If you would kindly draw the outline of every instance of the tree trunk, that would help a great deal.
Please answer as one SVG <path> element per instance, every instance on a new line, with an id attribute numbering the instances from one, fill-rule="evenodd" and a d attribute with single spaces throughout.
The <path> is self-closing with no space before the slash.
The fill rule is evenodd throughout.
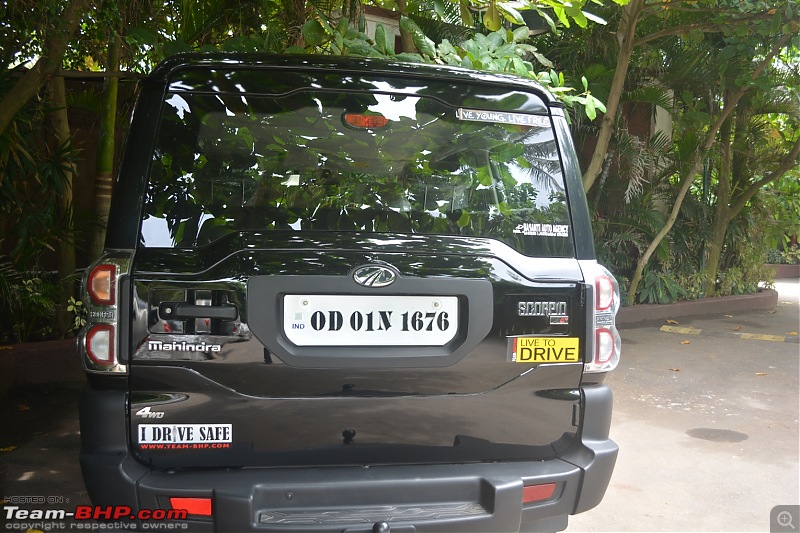
<path id="1" fill-rule="evenodd" d="M 723 123 L 720 129 L 720 163 L 719 167 L 716 194 L 716 202 L 712 226 L 712 237 L 710 242 L 706 243 L 705 250 L 707 260 L 704 275 L 703 288 L 704 296 L 709 297 L 716 296 L 716 281 L 718 273 L 720 260 L 728 224 L 728 203 L 730 198 L 732 178 L 732 131 L 733 119 L 730 115 Z M 726 95 L 726 102 L 730 94 L 729 91 Z"/>
<path id="2" fill-rule="evenodd" d="M 414 43 L 413 35 L 404 29 L 401 24 L 400 31 L 402 51 L 400 52 L 409 53 L 419 53 Z M 403 16 L 407 16 L 407 7 L 406 0 L 397 0 L 396 4 L 401 15 Z"/>
<path id="3" fill-rule="evenodd" d="M 96 173 L 94 189 L 94 207 L 98 225 L 94 233 L 89 256 L 94 259 L 100 256 L 103 249 L 106 231 L 108 214 L 111 200 L 115 151 L 117 102 L 119 78 L 115 76 L 106 78 L 105 83 L 98 146 Z M 113 32 L 109 40 L 108 59 L 106 68 L 108 72 L 117 72 L 119 62 L 119 39 Z"/>
<path id="4" fill-rule="evenodd" d="M 52 34 L 45 37 L 42 54 L 35 64 L 16 82 L 9 92 L 4 95 L 0 101 L 0 134 L 2 134 L 14 118 L 16 114 L 40 89 L 50 76 L 60 68 L 66 48 L 73 37 L 78 30 L 81 17 L 92 4 L 92 0 L 72 0 L 57 19 Z"/>
<path id="5" fill-rule="evenodd" d="M 69 297 L 74 295 L 74 276 L 76 264 L 72 212 L 72 183 L 75 169 L 71 163 L 66 162 L 64 191 L 59 200 L 59 215 L 62 221 L 66 238 L 60 239 L 57 245 L 58 259 L 58 276 L 61 284 L 62 294 L 61 299 L 58 303 L 56 324 L 54 329 L 59 338 L 69 331 L 70 315 L 66 309 Z M 70 143 L 70 130 L 67 113 L 64 78 L 60 76 L 54 76 L 50 82 L 50 92 L 51 119 L 53 130 L 53 151 L 57 151 Z"/>
<path id="6" fill-rule="evenodd" d="M 597 142 L 588 166 L 583 176 L 584 190 L 588 192 L 602 171 L 604 161 L 607 156 L 609 143 L 613 134 L 616 117 L 635 42 L 635 34 L 637 25 L 644 6 L 644 0 L 632 0 L 623 8 L 623 13 L 617 33 L 617 38 L 620 48 L 606 107 L 606 111 L 601 122 L 598 134 Z"/>

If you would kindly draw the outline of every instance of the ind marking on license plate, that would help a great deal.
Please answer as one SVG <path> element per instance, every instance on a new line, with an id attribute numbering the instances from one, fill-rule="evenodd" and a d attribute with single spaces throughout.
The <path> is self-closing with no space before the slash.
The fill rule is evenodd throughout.
<path id="1" fill-rule="evenodd" d="M 570 363 L 580 362 L 579 345 L 579 339 L 572 337 L 510 337 L 509 342 L 509 361 L 518 363 L 539 364 Z"/>

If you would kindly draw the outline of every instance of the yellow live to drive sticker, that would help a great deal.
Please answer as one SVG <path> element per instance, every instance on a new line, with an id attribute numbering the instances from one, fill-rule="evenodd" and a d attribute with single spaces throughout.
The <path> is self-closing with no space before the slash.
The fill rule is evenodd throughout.
<path id="1" fill-rule="evenodd" d="M 509 341 L 510 361 L 518 363 L 539 364 L 568 363 L 580 362 L 579 345 L 579 338 L 571 337 L 510 337 Z"/>

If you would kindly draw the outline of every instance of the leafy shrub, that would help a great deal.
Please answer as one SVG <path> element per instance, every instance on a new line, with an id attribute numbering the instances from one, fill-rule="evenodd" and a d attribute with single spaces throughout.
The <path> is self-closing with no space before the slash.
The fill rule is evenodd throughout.
<path id="1" fill-rule="evenodd" d="M 57 307 L 56 303 L 60 297 L 61 289 L 54 275 L 39 271 L 23 273 L 16 270 L 8 260 L 1 260 L 0 265 L 0 313 L 11 320 L 4 321 L 0 334 L 0 338 L 15 340 L 17 342 L 23 342 L 37 338 L 44 338 L 52 333 L 52 326 L 56 313 Z"/>
<path id="2" fill-rule="evenodd" d="M 679 282 L 677 277 L 671 272 L 661 272 L 650 270 L 645 270 L 642 280 L 637 291 L 637 303 L 641 303 L 664 304 L 673 303 L 685 298 L 686 292 Z"/>

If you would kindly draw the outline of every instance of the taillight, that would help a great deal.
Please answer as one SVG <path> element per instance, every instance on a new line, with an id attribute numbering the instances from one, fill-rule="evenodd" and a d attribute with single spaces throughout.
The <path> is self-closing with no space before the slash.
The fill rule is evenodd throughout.
<path id="1" fill-rule="evenodd" d="M 596 298 L 595 307 L 596 311 L 609 311 L 614 303 L 616 281 L 610 276 L 600 274 L 595 279 L 595 288 Z"/>
<path id="2" fill-rule="evenodd" d="M 614 334 L 610 328 L 597 328 L 595 336 L 595 353 L 594 362 L 601 365 L 609 363 L 612 359 L 616 352 L 616 346 Z"/>
<path id="3" fill-rule="evenodd" d="M 91 326 L 86 335 L 86 351 L 89 358 L 96 364 L 105 367 L 112 366 L 115 362 L 115 326 L 107 324 L 96 324 Z"/>
<path id="4" fill-rule="evenodd" d="M 87 371 L 98 372 L 127 372 L 126 366 L 120 364 L 119 323 L 120 277 L 126 273 L 131 254 L 126 252 L 112 252 L 103 256 L 97 263 L 87 270 L 83 280 L 84 293 L 83 298 L 87 312 L 87 321 L 80 338 L 80 344 L 82 348 L 84 365 Z"/>
<path id="5" fill-rule="evenodd" d="M 116 301 L 115 291 L 116 279 L 116 266 L 112 264 L 101 264 L 94 267 L 90 273 L 87 282 L 87 286 L 88 292 L 93 302 L 100 305 L 115 305 Z"/>
<path id="6" fill-rule="evenodd" d="M 618 365 L 621 351 L 621 339 L 616 327 L 615 318 L 620 305 L 620 296 L 618 283 L 612 274 L 606 269 L 595 262 L 585 264 L 584 269 L 586 282 L 592 284 L 594 289 L 593 329 L 594 333 L 591 361 L 585 364 L 585 371 L 591 373 L 612 371 Z"/>

